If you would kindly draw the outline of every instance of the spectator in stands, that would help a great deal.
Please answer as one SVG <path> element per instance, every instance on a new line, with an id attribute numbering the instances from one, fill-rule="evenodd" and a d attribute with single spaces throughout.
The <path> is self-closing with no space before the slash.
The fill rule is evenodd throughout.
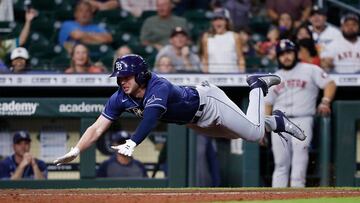
<path id="1" fill-rule="evenodd" d="M 62 25 L 60 31 L 58 39 L 60 44 L 64 46 L 69 53 L 74 45 L 75 44 L 80 42 L 86 44 L 96 44 L 111 43 L 113 39 L 112 38 L 111 34 L 104 29 L 95 24 L 91 24 L 92 19 L 93 15 L 92 7 L 90 3 L 85 1 L 79 1 L 75 8 L 74 15 L 75 21 L 65 21 Z"/>
<path id="2" fill-rule="evenodd" d="M 157 62 L 161 57 L 165 55 L 169 57 L 177 72 L 201 72 L 200 63 L 200 59 L 196 54 L 192 52 L 189 46 L 190 41 L 189 36 L 185 29 L 181 27 L 175 27 L 172 31 L 170 37 L 170 43 L 162 48 L 159 52 L 156 57 Z"/>
<path id="3" fill-rule="evenodd" d="M 252 57 L 256 56 L 256 51 L 253 44 L 251 40 L 252 33 L 250 29 L 248 28 L 244 28 L 239 31 L 239 36 L 242 42 L 242 51 L 244 56 L 247 57 Z"/>
<path id="4" fill-rule="evenodd" d="M 174 73 L 177 71 L 172 63 L 172 62 L 171 58 L 166 55 L 162 55 L 156 60 L 155 67 L 154 71 L 158 73 Z"/>
<path id="5" fill-rule="evenodd" d="M 92 64 L 89 54 L 89 51 L 87 47 L 83 44 L 76 44 L 71 52 L 71 58 L 70 67 L 65 70 L 65 73 L 104 73 L 105 69 L 102 67 L 97 66 L 93 65 Z"/>
<path id="6" fill-rule="evenodd" d="M 336 28 L 328 24 L 327 25 L 327 21 L 326 10 L 317 6 L 314 6 L 312 10 L 310 18 L 310 22 L 311 24 L 310 29 L 312 32 L 313 38 L 317 46 L 318 52 L 321 54 L 322 51 L 333 41 L 341 37 L 341 32 Z"/>
<path id="7" fill-rule="evenodd" d="M 249 20 L 249 14 L 251 6 L 251 0 L 226 0 L 224 4 L 224 8 L 225 8 L 230 12 L 230 16 L 232 20 L 232 23 L 234 27 L 234 30 L 237 32 L 242 29 L 248 26 Z"/>
<path id="8" fill-rule="evenodd" d="M 294 30 L 294 25 L 292 17 L 287 13 L 281 13 L 279 19 L 278 23 L 278 27 L 280 34 L 280 39 L 291 39 L 293 38 Z"/>
<path id="9" fill-rule="evenodd" d="M 119 47 L 115 52 L 113 60 L 113 64 L 116 60 L 116 59 L 121 57 L 125 55 L 133 53 L 133 52 L 130 47 L 126 45 L 123 45 Z"/>
<path id="10" fill-rule="evenodd" d="M 13 2 L 12 0 L 1 0 L 0 3 L 0 21 L 14 21 L 14 17 Z"/>
<path id="11" fill-rule="evenodd" d="M 93 11 L 99 11 L 110 10 L 119 8 L 119 1 L 117 0 L 85 0 L 91 4 Z"/>
<path id="12" fill-rule="evenodd" d="M 0 179 L 9 179 L 13 180 L 28 179 L 47 179 L 47 168 L 46 164 L 42 161 L 36 158 L 30 153 L 31 143 L 31 139 L 29 133 L 24 131 L 19 131 L 14 133 L 13 140 L 13 146 L 14 154 L 6 158 L 0 162 Z"/>
<path id="13" fill-rule="evenodd" d="M 123 155 L 119 153 L 115 153 L 111 158 L 103 162 L 99 167 L 97 171 L 97 177 L 112 177 L 135 178 L 148 177 L 144 165 L 139 161 L 131 157 Z M 126 139 L 130 139 L 130 134 L 125 131 L 120 131 L 111 135 L 111 139 L 112 141 L 112 145 L 116 146 L 125 143 Z"/>
<path id="14" fill-rule="evenodd" d="M 1 58 L 4 62 L 7 54 L 9 53 L 17 47 L 23 47 L 26 42 L 30 32 L 31 23 L 34 18 L 38 15 L 38 12 L 37 11 L 33 9 L 30 9 L 26 11 L 25 16 L 25 22 L 19 37 L 18 38 L 8 39 L 1 39 L 1 35 L 0 38 L 0 60 Z"/>
<path id="15" fill-rule="evenodd" d="M 0 59 L 0 74 L 4 73 L 8 73 L 8 69 L 4 62 Z"/>
<path id="16" fill-rule="evenodd" d="M 278 28 L 276 27 L 271 27 L 268 32 L 267 35 L 267 40 L 262 42 L 257 43 L 255 47 L 259 55 L 264 56 L 273 61 L 277 60 L 276 59 L 276 46 L 279 41 L 280 37 L 280 32 Z"/>
<path id="17" fill-rule="evenodd" d="M 9 73 L 15 73 L 17 74 L 26 73 L 30 71 L 29 56 L 29 54 L 25 47 L 19 47 L 17 48 L 16 48 L 12 51 L 10 56 L 11 62 L 11 66 L 8 72 Z"/>
<path id="18" fill-rule="evenodd" d="M 313 40 L 309 38 L 305 38 L 297 41 L 297 45 L 299 49 L 298 53 L 298 57 L 301 62 L 303 62 L 318 65 L 316 66 L 320 66 L 321 65 L 319 56 L 315 45 Z"/>
<path id="19" fill-rule="evenodd" d="M 178 27 L 182 27 L 187 29 L 187 24 L 186 19 L 172 15 L 172 10 L 171 12 L 172 7 L 171 0 L 157 0 L 157 15 L 149 17 L 145 20 L 141 29 L 140 38 L 142 45 L 150 45 L 154 47 L 159 50 L 168 43 L 169 37 L 173 28 Z"/>
<path id="20" fill-rule="evenodd" d="M 156 0 L 119 0 L 121 8 L 129 12 L 134 16 L 136 17 L 140 17 L 142 15 L 144 11 L 155 11 L 156 9 Z"/>
<path id="21" fill-rule="evenodd" d="M 211 21 L 211 27 L 209 31 L 203 35 L 201 42 L 202 58 L 203 68 L 203 72 L 208 73 L 245 73 L 245 60 L 242 51 L 242 45 L 241 40 L 238 34 L 232 31 L 231 31 L 229 19 L 226 16 L 224 10 L 218 10 L 214 15 Z"/>
<path id="22" fill-rule="evenodd" d="M 284 13 L 288 13 L 294 21 L 294 26 L 297 27 L 301 25 L 302 23 L 307 21 L 310 15 L 311 10 L 312 2 L 311 0 L 290 0 L 292 1 L 286 0 L 266 0 L 266 5 L 268 16 L 276 23 L 279 19 L 281 14 Z"/>
<path id="23" fill-rule="evenodd" d="M 294 38 L 295 36 L 295 40 L 293 41 L 298 42 L 299 40 L 306 39 L 311 39 L 314 43 L 314 47 L 315 45 L 315 43 L 313 39 L 312 33 L 308 26 L 307 25 L 303 25 L 299 27 L 298 26 L 298 30 L 297 28 Z"/>
<path id="24" fill-rule="evenodd" d="M 332 70 L 338 73 L 356 73 L 360 72 L 360 40 L 358 36 L 359 30 L 359 18 L 356 14 L 350 13 L 345 15 L 341 19 L 341 26 L 342 36 L 332 41 L 320 55 L 322 67 L 329 71 Z"/>

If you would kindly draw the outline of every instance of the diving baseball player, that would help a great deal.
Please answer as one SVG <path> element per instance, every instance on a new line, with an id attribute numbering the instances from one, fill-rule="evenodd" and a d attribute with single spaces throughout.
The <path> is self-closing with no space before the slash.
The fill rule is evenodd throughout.
<path id="1" fill-rule="evenodd" d="M 158 120 L 168 123 L 184 124 L 204 134 L 212 136 L 220 136 L 228 138 L 241 138 L 251 141 L 258 141 L 264 136 L 265 130 L 264 97 L 267 93 L 269 87 L 280 83 L 280 78 L 275 75 L 255 75 L 247 77 L 247 81 L 250 86 L 250 102 L 246 115 L 241 111 L 239 107 L 230 100 L 221 89 L 207 82 L 195 87 L 182 87 L 171 84 L 168 80 L 164 79 L 149 71 L 146 62 L 141 56 L 130 54 L 117 59 L 114 64 L 114 70 L 110 77 L 117 77 L 117 83 L 120 87 L 109 99 L 102 113 L 98 118 L 85 132 L 75 147 L 71 149 L 68 153 L 53 162 L 59 164 L 70 162 L 78 156 L 80 152 L 84 150 L 94 143 L 110 126 L 113 122 L 117 120 L 123 112 L 127 111 L 142 119 L 133 135 L 124 144 L 112 147 L 120 153 L 129 156 L 131 156 L 135 147 L 141 143 L 156 125 Z M 270 129 L 280 133 L 285 131 L 300 140 L 304 140 L 305 136 L 302 130 L 292 123 L 282 113 L 277 116 L 268 116 L 267 121 Z"/>
<path id="2" fill-rule="evenodd" d="M 324 89 L 324 93 L 321 102 L 317 108 L 318 113 L 325 115 L 331 113 L 330 104 L 335 94 L 336 89 L 336 85 L 320 67 L 311 64 L 298 62 L 297 53 L 299 52 L 292 41 L 286 39 L 280 41 L 276 48 L 277 58 L 280 70 L 275 73 L 281 77 L 281 83 L 269 89 L 269 94 L 265 97 L 266 109 L 266 114 L 271 114 L 272 109 L 282 109 L 290 119 L 294 123 L 298 124 L 305 132 L 307 138 L 304 142 L 294 139 L 286 133 L 283 134 L 288 141 L 284 144 L 280 137 L 272 133 L 272 148 L 275 164 L 275 168 L 273 173 L 272 182 L 272 187 L 288 187 L 290 173 L 290 187 L 304 187 L 308 162 L 308 149 L 312 139 L 313 117 L 316 111 L 316 101 L 320 89 Z"/>

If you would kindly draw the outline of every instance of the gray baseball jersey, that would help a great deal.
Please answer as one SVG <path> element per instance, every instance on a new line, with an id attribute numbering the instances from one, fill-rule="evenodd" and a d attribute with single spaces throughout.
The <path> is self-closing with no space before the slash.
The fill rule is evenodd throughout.
<path id="1" fill-rule="evenodd" d="M 322 89 L 326 86 L 327 83 L 331 81 L 328 75 L 318 66 L 306 63 L 298 63 L 293 69 L 289 70 L 279 70 L 275 73 L 280 76 L 282 81 L 279 85 L 271 87 L 269 90 L 269 94 L 265 97 L 265 103 L 273 105 L 273 109 L 280 109 L 285 112 L 287 116 L 294 117 L 298 117 L 311 116 L 315 114 L 316 106 L 316 102 L 317 96 L 319 92 L 319 88 Z"/>

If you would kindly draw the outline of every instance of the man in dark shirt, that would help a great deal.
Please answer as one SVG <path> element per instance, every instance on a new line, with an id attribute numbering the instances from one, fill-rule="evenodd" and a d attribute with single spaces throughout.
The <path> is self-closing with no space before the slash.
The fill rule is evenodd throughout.
<path id="1" fill-rule="evenodd" d="M 138 178 L 144 177 L 148 177 L 144 166 L 140 161 L 136 160 L 131 157 L 123 155 L 123 154 L 116 153 L 107 160 L 102 163 L 97 171 L 97 177 L 140 177 Z M 125 131 L 119 131 L 111 136 L 112 144 L 113 145 L 117 145 L 125 143 L 125 140 L 130 139 L 130 134 Z"/>
<path id="2" fill-rule="evenodd" d="M 42 161 L 35 158 L 30 152 L 30 147 L 31 139 L 29 133 L 23 131 L 19 131 L 14 134 L 13 141 L 13 146 L 14 154 L 6 158 L 0 162 L 0 179 L 9 179 L 13 180 L 26 179 L 47 179 L 47 168 L 46 164 Z"/>

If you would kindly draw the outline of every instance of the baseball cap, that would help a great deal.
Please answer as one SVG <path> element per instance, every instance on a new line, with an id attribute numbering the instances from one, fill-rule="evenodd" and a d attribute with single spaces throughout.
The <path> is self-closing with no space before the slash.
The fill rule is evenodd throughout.
<path id="1" fill-rule="evenodd" d="M 23 140 L 30 142 L 31 142 L 31 139 L 29 133 L 25 131 L 18 131 L 14 133 L 13 139 L 13 143 L 16 144 Z"/>
<path id="2" fill-rule="evenodd" d="M 111 137 L 111 142 L 116 143 L 124 143 L 128 138 L 129 140 L 131 136 L 130 135 L 127 131 L 121 130 L 122 131 L 118 131 L 112 134 Z"/>
<path id="3" fill-rule="evenodd" d="M 320 7 L 316 5 L 314 6 L 313 7 L 311 11 L 311 15 L 318 14 L 326 16 L 327 13 L 325 9 Z"/>
<path id="4" fill-rule="evenodd" d="M 224 19 L 229 19 L 229 17 L 224 9 L 218 9 L 213 12 L 212 20 L 219 19 L 219 18 Z"/>
<path id="5" fill-rule="evenodd" d="M 22 58 L 26 60 L 29 59 L 29 55 L 27 50 L 26 49 L 22 47 L 17 47 L 19 48 L 15 48 L 11 53 L 10 59 L 13 60 L 17 58 Z"/>
<path id="6" fill-rule="evenodd" d="M 170 37 L 173 37 L 178 34 L 182 34 L 186 36 L 188 36 L 188 34 L 185 29 L 182 29 L 184 28 L 177 26 L 179 27 L 175 27 L 172 31 Z"/>
<path id="7" fill-rule="evenodd" d="M 342 17 L 340 23 L 341 21 L 341 25 L 342 24 L 349 20 L 353 20 L 357 22 L 358 24 L 359 22 L 359 18 L 356 14 L 352 13 L 348 13 L 343 16 Z"/>

